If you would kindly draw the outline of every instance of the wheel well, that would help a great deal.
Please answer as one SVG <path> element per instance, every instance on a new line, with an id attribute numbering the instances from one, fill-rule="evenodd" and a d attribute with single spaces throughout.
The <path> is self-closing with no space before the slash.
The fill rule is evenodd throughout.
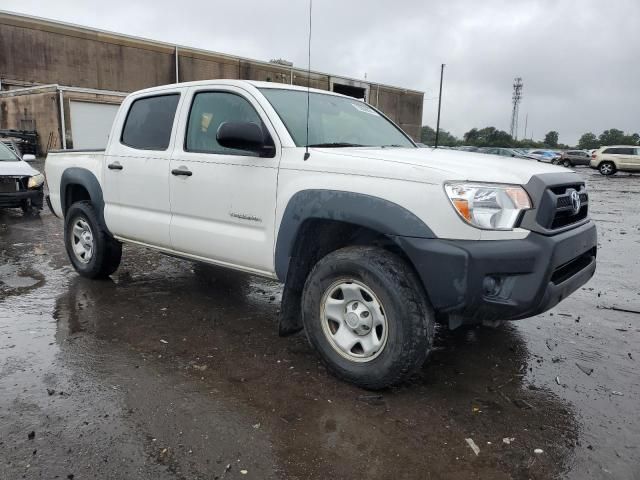
<path id="1" fill-rule="evenodd" d="M 79 184 L 71 184 L 66 187 L 65 196 L 64 210 L 63 214 L 65 214 L 69 207 L 74 203 L 81 201 L 87 200 L 91 200 L 88 190 L 83 186 Z"/>
<path id="2" fill-rule="evenodd" d="M 279 330 L 281 336 L 290 335 L 299 331 L 303 328 L 301 317 L 301 301 L 302 293 L 306 279 L 317 262 L 325 256 L 334 251 L 347 246 L 360 245 L 376 246 L 394 253 L 407 261 L 412 269 L 412 264 L 407 256 L 391 237 L 371 229 L 346 222 L 323 219 L 308 219 L 300 226 L 293 247 L 286 277 L 282 300 Z"/>
<path id="3" fill-rule="evenodd" d="M 392 252 L 408 260 L 408 258 L 402 250 L 389 236 L 368 228 L 346 222 L 323 219 L 309 219 L 301 225 L 294 244 L 287 276 L 286 283 L 294 285 L 301 290 L 305 280 L 315 264 L 323 257 L 334 251 L 347 246 L 360 245 L 376 246 Z"/>

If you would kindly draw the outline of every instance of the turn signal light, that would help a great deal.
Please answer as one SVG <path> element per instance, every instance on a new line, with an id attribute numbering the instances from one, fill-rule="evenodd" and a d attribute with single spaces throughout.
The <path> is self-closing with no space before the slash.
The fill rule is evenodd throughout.
<path id="1" fill-rule="evenodd" d="M 467 200 L 459 199 L 452 199 L 453 203 L 456 209 L 463 218 L 470 222 L 472 220 L 468 202 Z"/>

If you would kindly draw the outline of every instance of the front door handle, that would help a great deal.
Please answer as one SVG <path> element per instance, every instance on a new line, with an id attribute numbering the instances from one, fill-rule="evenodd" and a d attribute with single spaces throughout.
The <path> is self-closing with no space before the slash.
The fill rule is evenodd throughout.
<path id="1" fill-rule="evenodd" d="M 113 170 L 123 170 L 123 166 L 119 163 L 115 162 L 108 165 L 108 169 Z"/>
<path id="2" fill-rule="evenodd" d="M 192 174 L 193 173 L 189 170 L 182 168 L 178 169 L 174 169 L 171 171 L 172 175 L 177 176 L 191 176 Z"/>

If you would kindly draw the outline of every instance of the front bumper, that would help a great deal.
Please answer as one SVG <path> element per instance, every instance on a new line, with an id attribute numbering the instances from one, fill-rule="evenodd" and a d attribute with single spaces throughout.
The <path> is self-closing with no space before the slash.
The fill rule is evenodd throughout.
<path id="1" fill-rule="evenodd" d="M 29 204 L 40 209 L 43 207 L 43 188 L 7 193 L 0 193 L 0 207 L 5 208 L 18 208 Z"/>
<path id="2" fill-rule="evenodd" d="M 513 320 L 533 316 L 550 309 L 587 282 L 595 272 L 596 264 L 597 236 L 595 224 L 590 221 L 578 227 L 552 236 L 531 232 L 525 239 L 515 240 L 477 241 L 464 241 L 395 237 L 398 243 L 408 255 L 422 280 L 433 307 L 439 313 L 460 315 L 466 321 L 501 320 Z"/>

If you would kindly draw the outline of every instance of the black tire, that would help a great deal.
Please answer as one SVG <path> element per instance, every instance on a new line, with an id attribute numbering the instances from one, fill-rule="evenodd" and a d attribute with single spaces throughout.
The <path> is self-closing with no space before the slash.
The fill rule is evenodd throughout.
<path id="1" fill-rule="evenodd" d="M 604 161 L 599 164 L 598 169 L 601 174 L 605 176 L 613 175 L 616 171 L 616 167 L 614 163 L 609 161 Z"/>
<path id="2" fill-rule="evenodd" d="M 82 276 L 94 279 L 107 277 L 116 271 L 121 261 L 122 247 L 121 243 L 111 237 L 98 219 L 96 212 L 90 201 L 83 201 L 72 204 L 65 215 L 65 224 L 64 235 L 65 247 L 69 258 L 75 270 Z M 90 228 L 93 240 L 93 251 L 91 257 L 86 263 L 80 260 L 76 255 L 73 248 L 74 237 L 72 231 L 74 225 L 80 220 L 86 222 Z"/>
<path id="3" fill-rule="evenodd" d="M 418 278 L 412 268 L 401 258 L 380 248 L 364 246 L 353 246 L 334 251 L 320 260 L 315 266 L 306 281 L 302 297 L 303 322 L 308 340 L 317 351 L 330 372 L 342 379 L 367 389 L 377 390 L 400 383 L 423 365 L 432 346 L 435 328 L 435 315 Z M 336 281 L 350 279 L 361 283 L 371 290 L 379 300 L 388 326 L 386 341 L 383 348 L 370 361 L 360 362 L 348 359 L 334 348 L 323 330 L 322 321 L 322 299 Z"/>
<path id="4" fill-rule="evenodd" d="M 571 161 L 570 161 L 566 159 L 562 161 L 562 166 L 566 168 L 571 168 L 573 166 L 571 162 Z"/>

